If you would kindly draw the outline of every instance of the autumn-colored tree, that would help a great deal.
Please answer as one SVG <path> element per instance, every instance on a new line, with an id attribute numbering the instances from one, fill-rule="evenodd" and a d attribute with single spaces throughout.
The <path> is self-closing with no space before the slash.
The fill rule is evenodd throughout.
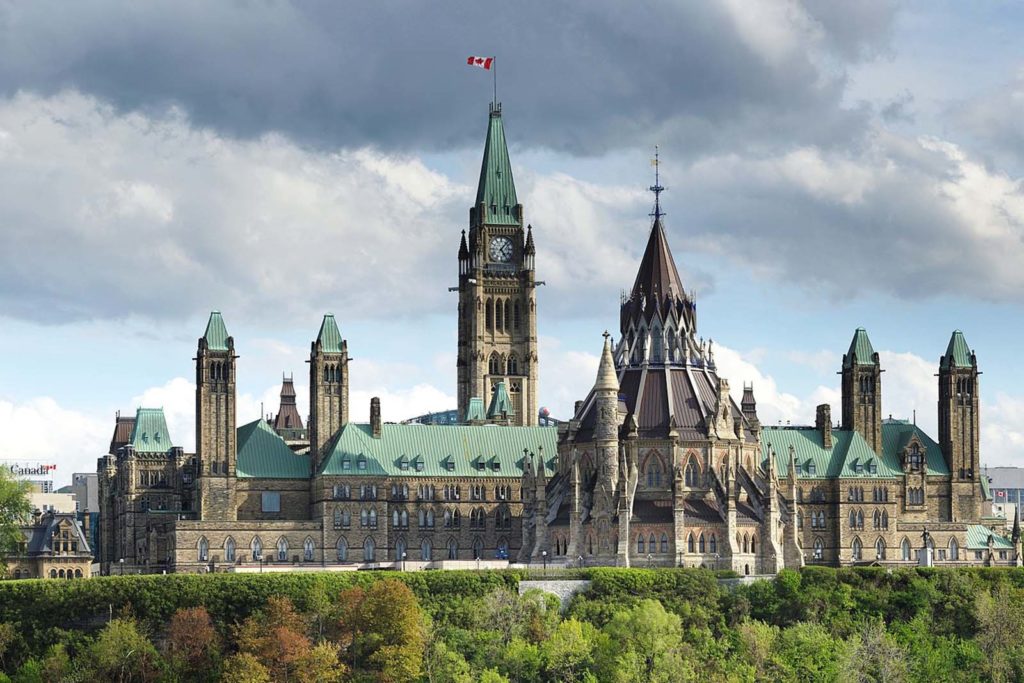
<path id="1" fill-rule="evenodd" d="M 167 656 L 182 681 L 203 681 L 210 680 L 216 676 L 220 655 L 220 638 L 206 609 L 201 607 L 180 609 L 173 615 L 168 626 L 166 646 Z"/>
<path id="2" fill-rule="evenodd" d="M 347 667 L 340 662 L 336 645 L 325 641 L 314 646 L 298 663 L 295 679 L 298 683 L 338 683 L 343 680 L 347 672 Z"/>
<path id="3" fill-rule="evenodd" d="M 293 681 L 301 662 L 310 655 L 312 647 L 310 639 L 305 635 L 306 625 L 302 616 L 297 612 L 289 599 L 281 596 L 273 596 L 268 601 L 265 608 L 256 612 L 246 619 L 236 630 L 236 644 L 240 652 L 254 655 L 269 672 L 274 681 Z"/>
<path id="4" fill-rule="evenodd" d="M 339 631 L 348 662 L 357 675 L 367 675 L 382 683 L 401 683 L 417 679 L 421 672 L 426 641 L 426 625 L 416 597 L 405 583 L 397 580 L 382 580 L 374 583 L 366 589 L 355 587 L 344 591 L 339 598 Z"/>

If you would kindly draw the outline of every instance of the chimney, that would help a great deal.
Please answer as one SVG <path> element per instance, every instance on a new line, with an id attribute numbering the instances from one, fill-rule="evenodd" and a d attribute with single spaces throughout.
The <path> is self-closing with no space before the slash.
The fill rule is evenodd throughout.
<path id="1" fill-rule="evenodd" d="M 381 438 L 382 428 L 380 406 L 380 401 L 379 397 L 372 397 L 370 405 L 370 425 L 373 438 L 377 439 Z"/>
<path id="2" fill-rule="evenodd" d="M 580 411 L 583 405 L 584 401 L 580 400 L 576 400 L 574 406 L 574 416 L 579 416 Z"/>
<path id="3" fill-rule="evenodd" d="M 829 450 L 833 446 L 830 404 L 822 404 L 817 406 L 816 413 L 816 427 L 822 434 L 823 447 Z"/>

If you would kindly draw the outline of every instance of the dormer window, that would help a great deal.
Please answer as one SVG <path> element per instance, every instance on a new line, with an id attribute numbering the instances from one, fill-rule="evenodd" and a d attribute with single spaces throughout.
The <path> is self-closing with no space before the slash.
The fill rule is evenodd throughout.
<path id="1" fill-rule="evenodd" d="M 417 456 L 414 463 L 414 467 L 417 472 L 422 472 L 424 469 L 424 462 L 422 456 Z"/>
<path id="2" fill-rule="evenodd" d="M 405 471 L 409 469 L 409 462 L 407 457 L 403 455 L 399 461 L 399 469 Z"/>
<path id="3" fill-rule="evenodd" d="M 816 467 L 814 461 L 808 461 L 806 464 L 806 470 L 808 475 L 816 475 Z"/>
<path id="4" fill-rule="evenodd" d="M 143 431 L 142 437 L 142 441 L 145 443 L 149 442 L 148 441 L 148 433 L 144 432 Z"/>
<path id="5" fill-rule="evenodd" d="M 868 462 L 868 472 L 871 474 L 877 474 L 877 462 L 873 459 Z"/>
<path id="6" fill-rule="evenodd" d="M 351 468 L 351 461 L 347 456 L 342 459 L 342 469 L 345 470 L 350 470 Z"/>
<path id="7" fill-rule="evenodd" d="M 859 473 L 857 474 L 863 473 L 864 468 L 863 463 L 859 462 L 861 461 L 856 461 L 854 464 L 854 469 L 855 473 Z"/>
<path id="8" fill-rule="evenodd" d="M 160 443 L 161 439 L 161 435 L 159 431 L 154 434 L 154 440 L 156 443 Z"/>
<path id="9" fill-rule="evenodd" d="M 357 468 L 364 471 L 367 467 L 367 461 L 365 455 L 360 455 L 357 461 Z"/>

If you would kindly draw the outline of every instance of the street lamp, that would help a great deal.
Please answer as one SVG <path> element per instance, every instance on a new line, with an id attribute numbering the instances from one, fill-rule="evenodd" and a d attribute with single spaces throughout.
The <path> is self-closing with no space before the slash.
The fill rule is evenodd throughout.
<path id="1" fill-rule="evenodd" d="M 402 556 L 402 572 L 406 571 L 406 563 L 407 553 L 403 551 Z"/>
<path id="2" fill-rule="evenodd" d="M 542 550 L 543 572 L 543 573 L 546 578 L 546 568 L 547 554 L 547 550 L 543 551 Z"/>
<path id="3" fill-rule="evenodd" d="M 648 553 L 647 557 L 648 569 L 653 568 L 653 558 L 652 554 Z"/>
<path id="4" fill-rule="evenodd" d="M 119 560 L 120 574 L 122 577 L 124 574 L 124 558 L 120 558 Z"/>

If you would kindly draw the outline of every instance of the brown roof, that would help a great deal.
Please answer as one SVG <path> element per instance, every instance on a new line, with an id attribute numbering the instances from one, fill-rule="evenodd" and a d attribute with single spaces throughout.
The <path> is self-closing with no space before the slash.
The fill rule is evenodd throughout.
<path id="1" fill-rule="evenodd" d="M 296 405 L 296 393 L 294 387 L 292 378 L 283 378 L 282 388 L 280 395 L 280 404 L 279 411 L 275 418 L 273 426 L 275 430 L 288 429 L 303 429 L 303 423 Z"/>
<path id="2" fill-rule="evenodd" d="M 693 304 L 687 296 L 670 250 L 661 220 L 657 218 L 653 224 L 649 240 L 642 258 L 630 296 L 622 304 L 620 316 L 620 329 L 625 334 L 630 322 L 641 316 L 648 319 L 658 312 L 664 320 L 670 308 L 676 307 L 678 317 L 692 316 Z"/>
<path id="3" fill-rule="evenodd" d="M 122 417 L 119 413 L 116 417 L 115 427 L 110 444 L 109 450 L 109 454 L 116 455 L 119 449 L 126 445 L 130 442 L 135 423 L 135 417 Z"/>

